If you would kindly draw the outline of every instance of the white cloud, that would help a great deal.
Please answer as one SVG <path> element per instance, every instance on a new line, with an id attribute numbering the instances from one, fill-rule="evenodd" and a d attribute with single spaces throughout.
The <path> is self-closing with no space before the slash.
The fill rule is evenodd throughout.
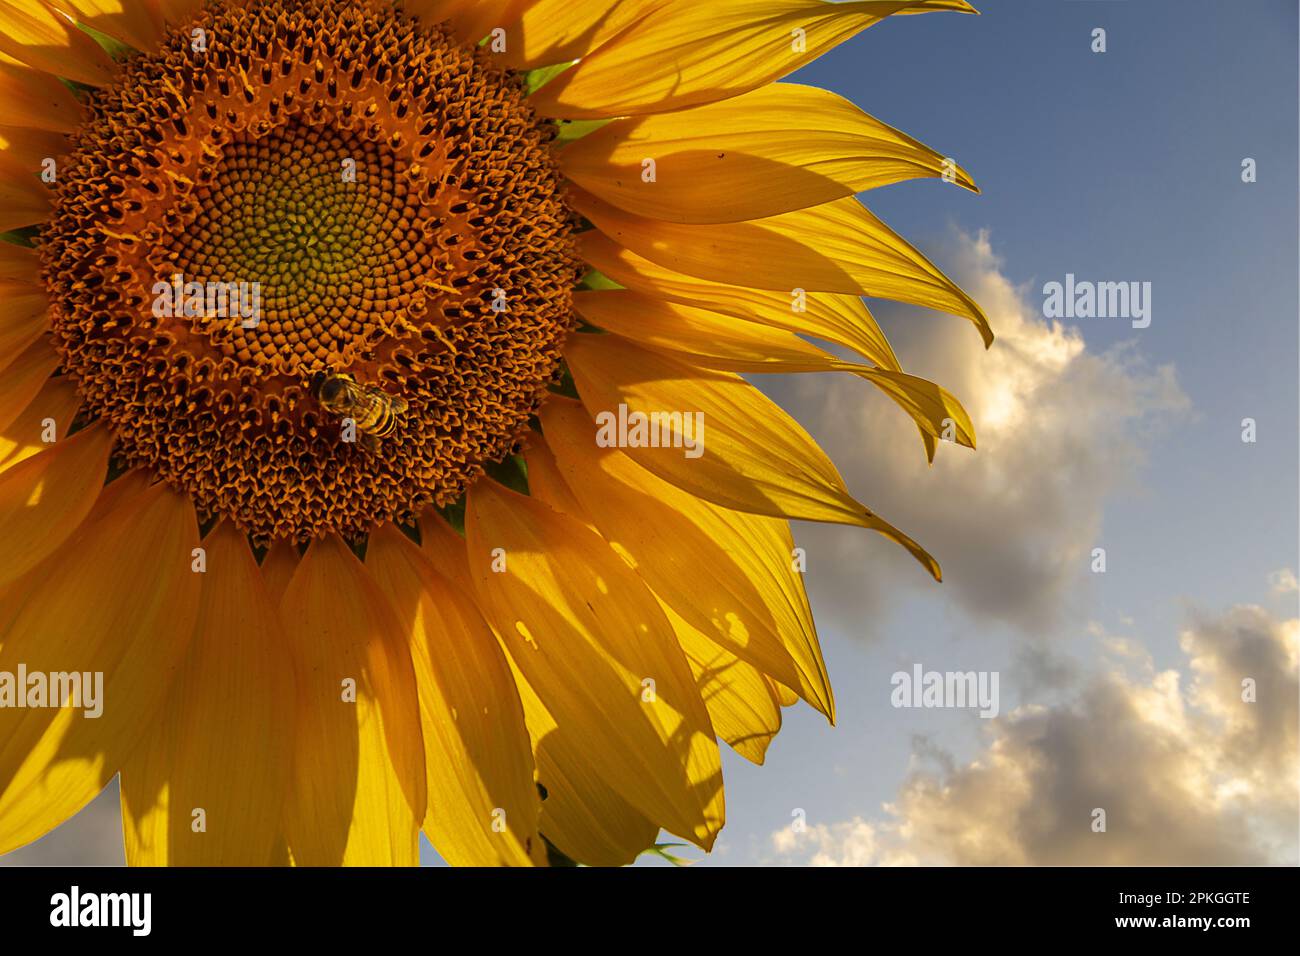
<path id="1" fill-rule="evenodd" d="M 761 383 L 809 429 L 836 462 L 852 490 L 863 502 L 928 547 L 945 568 L 944 592 L 970 613 L 1037 631 L 1055 624 L 1097 541 L 1104 500 L 1138 476 L 1146 440 L 1189 408 L 1171 367 L 1150 368 L 1129 345 L 1100 354 L 1089 352 L 1079 331 L 1042 318 L 1038 301 L 1006 279 L 985 235 L 959 235 L 935 258 L 985 309 L 999 339 L 986 353 L 971 329 L 955 320 L 915 311 L 879 309 L 905 369 L 942 384 L 966 404 L 976 427 L 979 451 L 941 445 L 934 468 L 927 466 L 914 426 L 892 403 L 852 376 L 792 376 Z M 804 525 L 796 533 L 809 555 L 809 588 L 821 620 L 858 631 L 899 583 L 929 586 L 927 578 L 875 536 L 836 526 Z"/>
<path id="2" fill-rule="evenodd" d="M 1021 708 L 989 723 L 986 747 L 970 763 L 936 770 L 915 768 L 881 818 L 810 826 L 798 834 L 789 827 L 770 836 L 771 849 L 780 860 L 818 865 L 873 865 L 899 863 L 978 865 L 1236 865 L 1297 864 L 1297 777 L 1297 711 L 1300 620 L 1279 620 L 1257 605 L 1239 605 L 1218 616 L 1198 615 L 1180 636 L 1186 667 L 1158 671 L 1149 655 L 1129 653 L 1135 645 L 1117 645 L 1122 657 L 1088 679 L 1080 691 L 1062 704 Z M 1106 832 L 1092 831 L 1094 809 L 1106 810 Z M 1254 700 L 1243 699 L 1243 681 L 1254 681 Z"/>
<path id="3" fill-rule="evenodd" d="M 809 866 L 840 867 L 913 864 L 917 862 L 907 851 L 896 846 L 887 829 L 883 835 L 879 827 L 857 817 L 850 821 L 832 825 L 818 824 L 799 831 L 788 827 L 771 835 L 771 845 L 778 855 L 788 858 L 798 856 Z"/>
<path id="4" fill-rule="evenodd" d="M 1294 571 L 1289 568 L 1282 568 L 1270 574 L 1269 579 L 1272 591 L 1276 594 L 1286 594 L 1300 592 L 1300 584 Z"/>

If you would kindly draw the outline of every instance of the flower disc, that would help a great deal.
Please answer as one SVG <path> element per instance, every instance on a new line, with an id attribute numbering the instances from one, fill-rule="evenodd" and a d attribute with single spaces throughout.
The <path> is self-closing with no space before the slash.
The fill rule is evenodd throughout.
<path id="1" fill-rule="evenodd" d="M 58 181 L 53 214 L 42 232 L 42 258 L 56 346 L 83 393 L 89 414 L 112 423 L 121 455 L 190 494 L 205 517 L 227 516 L 256 539 L 315 537 L 332 530 L 359 537 L 380 521 L 408 519 L 427 506 L 454 501 L 485 466 L 511 454 L 554 378 L 571 321 L 570 291 L 579 271 L 570 239 L 573 223 L 550 152 L 551 126 L 538 120 L 524 100 L 521 82 L 437 29 L 420 28 L 402 13 L 332 0 L 212 5 L 169 35 L 158 52 L 133 57 L 113 86 L 96 92 Z M 345 373 L 407 403 L 394 432 L 373 449 L 344 439 L 343 419 L 313 398 L 309 383 L 318 372 Z"/>

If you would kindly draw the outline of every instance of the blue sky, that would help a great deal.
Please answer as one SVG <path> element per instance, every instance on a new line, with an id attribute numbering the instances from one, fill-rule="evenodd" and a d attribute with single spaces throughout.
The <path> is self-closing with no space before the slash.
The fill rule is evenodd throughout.
<path id="1" fill-rule="evenodd" d="M 1134 633 L 1162 667 L 1181 663 L 1176 638 L 1190 610 L 1270 601 L 1282 617 L 1295 616 L 1293 596 L 1269 596 L 1267 575 L 1297 563 L 1297 5 L 1289 2 L 1184 0 L 985 0 L 978 18 L 939 14 L 888 20 L 816 62 L 793 79 L 834 90 L 963 164 L 983 190 L 979 197 L 927 181 L 899 184 L 861 197 L 887 223 L 928 250 L 956 228 L 970 235 L 986 229 L 1004 275 L 1040 305 L 1042 283 L 1073 273 L 1081 279 L 1151 281 L 1154 313 L 1150 329 L 1134 330 L 1123 320 L 1079 320 L 1077 327 L 1092 354 L 1123 344 L 1152 366 L 1172 365 L 1191 410 L 1145 435 L 1147 460 L 1130 487 L 1104 498 L 1099 541 L 1108 549 L 1109 573 L 1095 576 L 1081 562 L 1062 622 L 1051 635 L 1028 635 L 960 612 L 941 596 L 909 595 L 870 640 L 819 621 L 842 714 L 834 730 L 808 711 L 793 710 L 763 769 L 729 762 L 729 824 L 717 862 L 754 863 L 771 856 L 767 836 L 803 807 L 810 822 L 876 816 L 907 774 L 917 734 L 961 763 L 979 746 L 980 721 L 967 712 L 894 710 L 887 703 L 888 675 L 914 659 L 944 669 L 1002 669 L 1004 698 L 1021 699 L 1007 668 L 1026 641 L 1074 654 L 1085 666 L 1098 654 L 1087 625 Z M 916 310 L 892 310 L 884 320 L 892 335 L 907 323 L 950 323 L 942 332 L 978 350 L 968 326 Z M 1259 442 L 1241 444 L 1240 421 L 1258 419 Z M 1258 182 L 1241 183 L 1242 158 L 1257 160 Z M 1107 53 L 1089 49 L 1095 27 L 1107 30 Z M 924 373 L 925 357 L 900 351 L 904 364 Z M 923 541 L 944 561 L 943 534 Z"/>
<path id="2" fill-rule="evenodd" d="M 1036 285 L 1065 275 L 1153 281 L 1156 319 L 1136 336 L 1138 347 L 1155 362 L 1176 362 L 1181 383 L 1202 418 L 1163 447 L 1151 473 L 1153 495 L 1109 513 L 1108 539 L 1129 553 L 1142 552 L 1143 574 L 1123 578 L 1136 588 L 1186 589 L 1189 576 L 1206 600 L 1237 600 L 1267 571 L 1295 557 L 1296 471 L 1296 5 L 1291 2 L 1186 0 L 987 0 L 979 18 L 937 15 L 889 20 L 803 70 L 798 80 L 833 89 L 963 163 L 984 191 L 980 197 L 919 182 L 877 191 L 863 199 L 892 226 L 915 240 L 940 235 L 952 221 L 969 232 L 987 228 L 1012 280 Z M 1255 417 L 1270 436 L 1233 465 L 1222 458 L 1243 417 Z M 1091 350 L 1136 335 L 1125 323 L 1097 320 L 1079 327 Z M 1108 30 L 1108 53 L 1092 54 L 1088 36 L 1096 25 Z M 1259 161 L 1259 182 L 1240 182 L 1240 161 L 1248 155 Z M 1200 554 L 1194 577 L 1187 561 Z M 1116 602 L 1136 597 L 1121 589 Z"/>

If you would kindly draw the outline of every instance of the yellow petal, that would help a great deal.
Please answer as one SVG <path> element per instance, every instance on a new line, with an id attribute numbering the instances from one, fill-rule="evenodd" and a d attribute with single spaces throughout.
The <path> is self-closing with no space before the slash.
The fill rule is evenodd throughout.
<path id="1" fill-rule="evenodd" d="M 681 223 L 718 223 L 748 221 L 821 204 L 905 179 L 944 176 L 945 157 L 861 111 L 856 105 L 826 90 L 780 82 L 719 103 L 679 112 L 644 116 L 610 123 L 564 148 L 558 155 L 563 173 L 590 193 L 622 209 L 646 217 Z M 974 184 L 963 170 L 954 168 L 955 182 L 974 191 Z M 644 175 L 647 158 L 654 161 L 654 177 Z"/>
<path id="2" fill-rule="evenodd" d="M 417 865 L 417 833 L 426 808 L 426 781 L 418 704 L 407 636 L 384 596 L 358 560 L 335 534 L 312 543 L 287 588 L 279 612 L 297 668 L 298 709 L 292 791 L 286 810 L 285 828 L 293 858 L 297 865 Z"/>
<path id="3" fill-rule="evenodd" d="M 47 324 L 44 314 L 39 314 L 6 326 L 4 318 L 0 316 L 0 372 L 34 343 L 38 341 L 46 330 Z"/>
<path id="4" fill-rule="evenodd" d="M 478 0 L 474 3 L 464 4 L 450 16 L 455 34 L 467 42 L 475 43 L 498 28 L 506 30 L 506 49 L 509 50 L 511 43 L 521 42 L 523 31 L 517 26 L 524 9 L 532 0 Z M 494 58 L 500 55 L 493 52 Z"/>
<path id="5" fill-rule="evenodd" d="M 571 0 L 537 0 L 524 12 L 521 23 L 522 36 L 512 44 L 505 57 L 505 65 L 517 69 L 526 69 L 570 61 L 586 56 L 648 13 L 666 5 L 670 0 L 606 0 L 600 3 L 576 3 Z"/>
<path id="6" fill-rule="evenodd" d="M 674 611 L 670 603 L 656 596 L 687 659 L 717 736 L 748 761 L 761 764 L 769 742 L 781 728 L 781 711 L 762 671 L 723 649 Z M 532 496 L 600 532 L 572 492 L 545 438 L 534 437 L 528 453 L 528 489 Z M 575 483 L 585 488 L 585 497 L 612 496 L 598 503 L 603 516 L 629 504 L 627 493 L 620 497 L 620 483 L 596 468 L 575 468 Z M 589 454 L 584 440 L 590 436 L 591 420 L 579 403 L 556 397 L 545 407 L 551 426 L 549 433 L 563 444 L 565 426 L 576 414 L 581 438 L 577 455 Z M 660 519 L 667 519 L 666 538 L 683 531 L 688 535 L 698 530 L 677 509 L 675 500 L 681 493 L 624 457 L 624 462 L 656 485 Z M 642 553 L 619 537 L 604 536 L 633 568 L 638 566 L 632 552 Z M 646 501 L 633 502 L 633 510 L 616 512 L 613 525 L 625 516 L 638 522 L 637 511 Z M 678 563 L 683 554 L 677 547 L 669 561 Z M 726 568 L 737 575 L 745 574 L 739 566 Z M 744 515 L 755 523 L 767 519 Z M 706 505 L 695 497 L 693 505 Z M 641 574 L 649 585 L 651 575 Z M 783 664 L 789 654 L 780 653 Z"/>
<path id="7" fill-rule="evenodd" d="M 786 330 L 687 305 L 669 302 L 629 290 L 578 291 L 573 297 L 574 308 L 589 324 L 656 351 L 666 352 L 707 367 L 739 371 L 785 373 L 844 370 L 857 371 L 868 366 L 838 359 Z"/>
<path id="8" fill-rule="evenodd" d="M 406 13 L 420 20 L 427 26 L 432 26 L 445 21 L 453 15 L 471 4 L 474 0 L 404 0 L 402 8 Z"/>
<path id="9" fill-rule="evenodd" d="M 872 214 L 852 196 L 820 206 L 744 223 L 716 225 L 682 225 L 631 215 L 579 190 L 573 190 L 572 205 L 606 235 L 642 256 L 671 269 L 714 281 L 790 292 L 797 289 L 868 296 L 905 302 L 968 318 L 980 331 L 987 347 L 994 337 L 980 307 L 912 246 Z"/>
<path id="10" fill-rule="evenodd" d="M 115 64 L 97 43 L 87 34 L 76 28 L 67 16 L 54 10 L 42 0 L 7 0 L 0 8 L 0 51 L 46 73 L 95 86 L 103 86 L 112 82 L 116 74 Z"/>
<path id="11" fill-rule="evenodd" d="M 523 40 L 522 32 L 517 25 L 524 9 L 533 0 L 406 0 L 402 5 L 404 11 L 430 26 L 448 21 L 454 35 L 467 43 L 475 44 L 497 28 L 506 29 L 507 51 Z M 494 60 L 506 55 L 491 50 Z"/>
<path id="12" fill-rule="evenodd" d="M 167 23 L 175 24 L 185 21 L 202 6 L 204 0 L 155 0 L 156 5 Z"/>
<path id="13" fill-rule="evenodd" d="M 763 673 L 720 647 L 674 612 L 669 606 L 663 605 L 699 685 L 717 735 L 742 757 L 758 765 L 763 764 L 768 746 L 780 729 L 782 722 L 780 707 Z"/>
<path id="14" fill-rule="evenodd" d="M 938 580 L 939 565 L 915 542 L 851 497 L 833 464 L 801 426 L 735 373 L 701 369 L 635 346 L 614 336 L 579 334 L 572 337 L 565 353 L 583 403 L 599 424 L 617 425 L 620 404 L 648 420 L 661 422 L 657 447 L 626 447 L 626 454 L 652 473 L 694 495 L 731 509 L 778 517 L 858 525 L 876 531 L 904 546 Z M 702 452 L 693 458 L 687 457 L 687 438 Z M 693 427 L 701 414 L 704 425 L 702 439 Z M 687 420 L 693 424 L 689 436 L 684 431 Z"/>
<path id="15" fill-rule="evenodd" d="M 593 764 L 584 726 L 558 724 L 511 660 L 511 667 L 525 712 L 525 719 L 534 748 L 540 783 L 545 789 L 539 828 L 549 841 L 570 859 L 587 866 L 614 867 L 628 865 L 653 845 L 661 829 L 617 792 Z"/>
<path id="16" fill-rule="evenodd" d="M 438 514 L 430 511 L 421 516 L 418 521 L 422 550 L 430 560 L 436 571 L 465 593 L 473 597 L 473 585 L 465 560 L 465 538 L 459 534 Z"/>
<path id="17" fill-rule="evenodd" d="M 5 530 L 0 539 L 0 586 L 14 580 L 35 566 L 64 542 L 92 509 L 103 485 L 113 437 L 105 426 L 95 424 L 0 473 L 0 526 Z"/>
<path id="18" fill-rule="evenodd" d="M 40 281 L 40 263 L 35 249 L 0 240 L 0 288 L 9 288 L 13 279 L 19 283 L 32 284 Z"/>
<path id="19" fill-rule="evenodd" d="M 52 434 L 56 440 L 67 433 L 81 400 L 72 383 L 65 375 L 48 380 L 36 397 L 18 417 L 0 431 L 0 474 L 22 461 L 49 448 L 45 439 Z"/>
<path id="20" fill-rule="evenodd" d="M 0 370 L 4 369 L 48 328 L 47 312 L 49 299 L 42 288 L 32 283 L 0 279 Z"/>
<path id="21" fill-rule="evenodd" d="M 469 492 L 466 521 L 470 567 L 481 605 L 520 670 L 561 727 L 569 723 L 585 733 L 588 756 L 602 777 L 638 810 L 667 829 L 708 849 L 723 821 L 721 772 L 717 747 L 706 709 L 666 618 L 638 576 L 592 531 L 539 502 L 481 480 Z M 493 562 L 505 558 L 505 572 L 493 572 Z"/>
<path id="22" fill-rule="evenodd" d="M 43 163 L 48 159 L 59 161 L 69 152 L 70 145 L 66 135 L 55 131 L 8 126 L 0 126 L 0 163 L 20 169 L 36 172 L 44 171 Z M 36 277 L 33 273 L 22 277 L 30 280 Z"/>
<path id="23" fill-rule="evenodd" d="M 49 0 L 51 6 L 62 11 L 71 18 L 140 51 L 151 52 L 163 37 L 163 18 L 155 0 Z"/>
<path id="24" fill-rule="evenodd" d="M 618 245 L 594 229 L 579 236 L 580 253 L 591 265 L 622 286 L 668 301 L 688 305 L 845 345 L 881 368 L 896 370 L 901 368 L 889 342 L 862 300 L 855 295 L 815 294 L 799 289 L 796 294 L 725 285 L 671 271 Z"/>
<path id="25" fill-rule="evenodd" d="M 161 484 L 118 500 L 110 513 L 98 512 L 48 565 L 52 572 L 27 579 L 30 587 L 5 593 L 0 636 L 0 672 L 15 673 L 21 662 L 29 673 L 103 673 L 98 705 L 49 709 L 0 707 L 0 854 L 37 838 L 87 804 L 117 772 L 158 717 L 193 630 L 199 599 L 200 576 L 191 571 L 191 552 L 198 544 L 197 521 L 190 501 Z"/>
<path id="26" fill-rule="evenodd" d="M 586 728 L 580 724 L 558 724 L 506 654 L 523 707 L 538 770 L 538 780 L 547 793 L 542 803 L 541 830 L 545 837 L 571 859 L 590 866 L 621 866 L 630 863 L 653 843 L 660 829 L 618 794 L 594 768 L 588 751 Z M 420 519 L 422 549 L 439 571 L 465 595 L 475 593 L 466 561 L 466 541 L 437 515 L 426 515 Z"/>
<path id="27" fill-rule="evenodd" d="M 878 0 L 838 3 L 806 0 L 676 0 L 632 25 L 619 36 L 538 91 L 532 99 L 542 115 L 575 118 L 603 118 L 680 109 L 741 94 L 785 76 L 888 15 L 907 8 L 940 9 L 953 4 Z"/>
<path id="28" fill-rule="evenodd" d="M 59 356 L 47 341 L 41 339 L 26 348 L 5 370 L 0 379 L 0 431 L 17 418 L 42 388 L 60 362 Z"/>
<path id="29" fill-rule="evenodd" d="M 187 654 L 164 708 L 121 770 L 121 792 L 127 859 L 129 865 L 266 866 L 276 861 L 283 809 L 293 758 L 294 685 L 293 666 L 273 604 L 244 536 L 224 520 L 201 542 L 206 554 L 206 571 L 195 575 L 201 582 L 198 617 Z"/>
<path id="30" fill-rule="evenodd" d="M 622 452 L 595 444 L 595 423 L 579 404 L 553 397 L 540 412 L 543 428 L 560 470 L 581 507 L 610 544 L 627 559 L 658 597 L 693 627 L 741 659 L 786 684 L 799 688 L 807 700 L 833 720 L 834 702 L 810 614 L 798 613 L 805 606 L 802 581 L 793 566 L 793 554 L 775 527 L 785 523 L 775 519 L 738 513 L 704 501 L 651 474 Z"/>
<path id="31" fill-rule="evenodd" d="M 912 417 L 924 434 L 974 448 L 974 430 L 968 414 L 954 396 L 932 382 L 899 372 L 871 368 L 860 363 L 844 361 L 806 342 L 790 332 L 712 312 L 658 300 L 633 292 L 619 290 L 575 293 L 574 307 L 589 323 L 648 347 L 706 367 L 744 373 L 848 372 L 871 381 Z"/>
<path id="32" fill-rule="evenodd" d="M 799 699 L 796 693 L 778 682 L 772 680 L 768 678 L 767 684 L 782 707 L 790 707 L 797 703 Z"/>
<path id="33" fill-rule="evenodd" d="M 84 118 L 82 107 L 70 89 L 55 77 L 31 68 L 0 51 L 0 125 L 33 128 L 69 133 L 77 129 Z"/>
<path id="34" fill-rule="evenodd" d="M 385 524 L 370 537 L 365 564 L 409 633 L 419 697 L 428 780 L 429 810 L 423 827 L 432 844 L 450 865 L 529 865 L 533 852 L 542 850 L 538 829 L 539 803 L 532 752 L 515 683 L 496 639 L 471 601 L 436 570 L 422 551 L 391 524 Z"/>
<path id="35" fill-rule="evenodd" d="M 270 593 L 274 604 L 278 607 L 282 600 L 284 593 L 298 566 L 300 558 L 297 547 L 291 540 L 280 538 L 272 543 L 262 561 L 261 569 L 264 582 Z"/>
<path id="36" fill-rule="evenodd" d="M 529 438 L 531 447 L 527 450 L 525 457 L 530 494 L 555 510 L 579 520 L 594 531 L 601 533 L 589 513 L 574 494 L 558 463 L 550 443 L 543 436 L 533 435 Z M 547 402 L 559 402 L 562 409 L 575 404 L 570 399 L 552 395 Z M 583 417 L 590 422 L 584 410 Z"/>
<path id="37" fill-rule="evenodd" d="M 111 513 L 117 508 L 119 503 L 131 500 L 144 494 L 154 483 L 154 477 L 148 468 L 137 467 L 117 476 L 103 486 L 95 502 L 93 511 L 87 518 L 87 523 L 95 521 Z"/>
<path id="38" fill-rule="evenodd" d="M 50 209 L 49 191 L 42 185 L 35 170 L 22 169 L 6 162 L 0 164 L 0 231 L 7 231 L 40 223 L 48 216 Z"/>

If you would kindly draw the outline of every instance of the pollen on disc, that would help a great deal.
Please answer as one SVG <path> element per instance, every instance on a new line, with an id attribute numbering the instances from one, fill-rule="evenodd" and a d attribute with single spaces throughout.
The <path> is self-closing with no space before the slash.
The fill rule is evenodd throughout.
<path id="1" fill-rule="evenodd" d="M 463 47 L 446 29 L 421 25 L 398 10 L 334 0 L 257 0 L 243 4 L 211 3 L 168 35 L 157 52 L 133 56 L 114 86 L 94 92 L 55 190 L 53 213 L 39 240 L 55 343 L 91 414 L 112 425 L 121 455 L 192 495 L 202 516 L 226 516 L 260 542 L 283 536 L 303 540 L 331 531 L 359 537 L 380 521 L 405 518 L 456 499 L 483 469 L 516 449 L 556 372 L 571 322 L 570 292 L 579 271 L 571 237 L 574 225 L 551 154 L 552 127 L 532 114 L 517 76 L 493 67 L 490 52 Z M 310 379 L 322 369 L 345 373 L 407 400 L 395 433 L 376 454 L 341 438 L 341 423 L 310 395 Z M 190 283 L 243 289 L 256 308 L 255 322 L 234 314 L 167 314 L 158 298 Z"/>

